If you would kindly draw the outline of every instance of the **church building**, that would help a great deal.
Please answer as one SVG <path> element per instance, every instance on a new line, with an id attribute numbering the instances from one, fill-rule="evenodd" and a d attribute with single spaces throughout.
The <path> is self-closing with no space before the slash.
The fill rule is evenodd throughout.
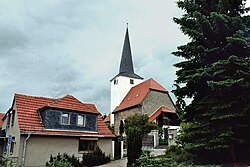
<path id="1" fill-rule="evenodd" d="M 129 38 L 129 33 L 127 28 L 121 57 L 119 73 L 114 77 L 110 80 L 111 88 L 111 105 L 110 124 L 114 126 L 114 130 L 116 135 L 123 135 L 119 133 L 119 128 L 121 124 L 124 124 L 124 120 L 128 117 L 135 114 L 147 114 L 149 117 L 149 121 L 157 123 L 159 127 L 166 128 L 174 128 L 179 125 L 179 120 L 174 103 L 169 95 L 167 90 L 153 79 L 152 78 L 145 81 L 144 82 L 143 78 L 134 72 L 132 56 Z"/>
<path id="2" fill-rule="evenodd" d="M 128 28 L 127 28 L 123 47 L 120 65 L 119 73 L 114 77 L 110 80 L 111 88 L 111 114 L 120 103 L 132 87 L 139 84 L 139 83 L 143 82 L 143 78 L 139 75 L 135 74 L 133 66 L 132 56 L 130 44 Z M 112 126 L 114 123 L 114 116 L 112 113 L 110 116 L 110 122 Z"/>

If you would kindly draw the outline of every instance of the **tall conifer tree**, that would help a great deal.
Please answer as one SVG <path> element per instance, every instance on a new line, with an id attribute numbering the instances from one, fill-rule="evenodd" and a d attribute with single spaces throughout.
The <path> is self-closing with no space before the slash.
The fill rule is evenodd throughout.
<path id="1" fill-rule="evenodd" d="M 175 22 L 180 25 L 182 32 L 190 37 L 190 42 L 185 45 L 179 46 L 177 51 L 172 54 L 186 59 L 181 62 L 174 65 L 179 68 L 177 72 L 176 89 L 174 92 L 177 97 L 180 106 L 183 106 L 183 98 L 187 97 L 192 98 L 192 102 L 184 108 L 183 122 L 185 123 L 182 133 L 179 138 L 185 149 L 195 155 L 196 159 L 203 162 L 228 161 L 238 161 L 244 159 L 250 159 L 248 156 L 250 145 L 250 70 L 250 59 L 249 16 L 244 15 L 248 10 L 245 6 L 245 0 L 179 0 L 177 3 L 179 8 L 183 9 L 186 13 L 180 18 L 174 18 Z"/>

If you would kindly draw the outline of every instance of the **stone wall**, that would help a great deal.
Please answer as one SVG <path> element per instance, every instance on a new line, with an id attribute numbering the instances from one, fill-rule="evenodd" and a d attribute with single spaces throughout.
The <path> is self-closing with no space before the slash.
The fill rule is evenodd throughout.
<path id="1" fill-rule="evenodd" d="M 136 114 L 140 114 L 139 107 L 135 107 L 124 111 L 115 113 L 114 116 L 114 130 L 116 135 L 119 135 L 119 130 L 120 122 L 121 120 L 125 120 L 128 117 Z"/>
<path id="2" fill-rule="evenodd" d="M 161 92 L 159 91 L 151 90 L 145 98 L 142 105 L 142 113 L 147 114 L 149 116 L 160 107 L 163 106 L 164 106 L 170 109 L 175 111 L 175 108 L 172 101 L 171 100 L 169 95 L 168 94 L 168 93 Z"/>
<path id="3" fill-rule="evenodd" d="M 154 136 L 152 135 L 144 134 L 142 138 L 142 147 L 147 148 L 153 148 L 154 146 Z"/>

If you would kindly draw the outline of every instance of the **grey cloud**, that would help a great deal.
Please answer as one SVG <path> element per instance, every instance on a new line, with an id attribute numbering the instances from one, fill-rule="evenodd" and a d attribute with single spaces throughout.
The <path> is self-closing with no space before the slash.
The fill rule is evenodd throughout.
<path id="1" fill-rule="evenodd" d="M 12 100 L 14 93 L 19 93 L 50 97 L 61 97 L 67 94 L 71 94 L 83 101 L 95 103 L 101 112 L 109 112 L 110 98 L 109 93 L 110 89 L 109 80 L 116 75 L 118 71 L 127 20 L 129 20 L 129 25 L 134 62 L 135 71 L 146 79 L 152 77 L 168 89 L 173 83 L 175 70 L 171 67 L 177 60 L 168 56 L 175 48 L 169 41 L 174 37 L 176 42 L 186 40 L 176 31 L 180 31 L 172 26 L 170 30 L 167 28 L 172 24 L 173 11 L 166 8 L 175 7 L 174 0 L 169 1 L 161 0 L 157 3 L 149 0 L 127 1 L 108 0 L 104 2 L 100 1 L 81 1 L 61 0 L 49 1 L 51 0 L 37 1 L 29 0 L 25 2 L 13 1 L 13 3 L 7 2 L 0 2 L 0 10 L 5 13 L 4 17 L 0 17 L 0 53 L 4 51 L 0 56 L 0 111 L 6 111 Z M 166 22 L 162 19 L 166 18 Z"/>
<path id="2" fill-rule="evenodd" d="M 8 25 L 1 25 L 0 23 L 0 49 L 3 51 L 10 50 L 16 48 L 22 48 L 26 46 L 28 41 L 28 39 L 26 35 L 22 31 L 18 29 L 19 28 L 14 26 Z"/>
<path id="3" fill-rule="evenodd" d="M 103 113 L 109 113 L 110 111 L 110 92 L 109 87 L 103 87 L 105 86 L 97 88 L 94 88 L 97 90 L 92 92 L 94 92 L 94 94 L 92 94 L 91 98 L 87 97 L 86 97 L 82 100 L 85 102 L 90 102 L 95 103 L 98 108 L 99 111 Z"/>

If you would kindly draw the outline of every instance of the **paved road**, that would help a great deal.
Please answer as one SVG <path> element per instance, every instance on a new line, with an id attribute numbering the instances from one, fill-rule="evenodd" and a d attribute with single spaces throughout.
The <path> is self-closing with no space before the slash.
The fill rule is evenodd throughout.
<path id="1" fill-rule="evenodd" d="M 123 159 L 112 161 L 110 163 L 98 166 L 99 167 L 126 167 L 127 162 L 127 158 L 123 158 Z"/>
<path id="2" fill-rule="evenodd" d="M 124 158 L 119 160 L 113 161 L 110 162 L 110 163 L 98 166 L 99 167 L 126 167 L 127 162 L 127 158 Z M 148 150 L 152 152 L 150 154 L 154 156 L 164 155 L 165 153 L 165 149 L 150 149 Z"/>

